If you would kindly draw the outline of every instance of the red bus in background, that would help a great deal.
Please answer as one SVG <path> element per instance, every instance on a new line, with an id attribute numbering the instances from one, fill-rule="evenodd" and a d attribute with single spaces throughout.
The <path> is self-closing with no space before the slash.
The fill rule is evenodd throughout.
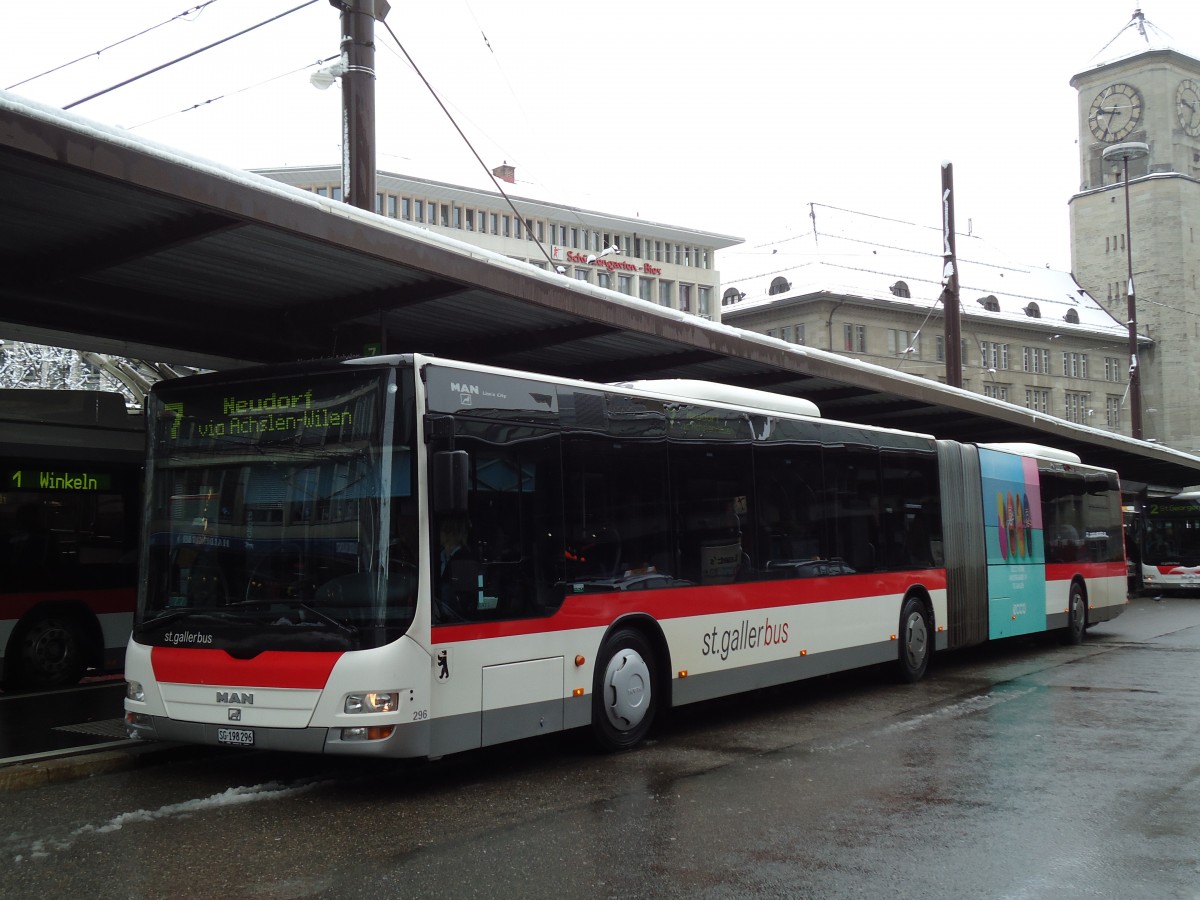
<path id="1" fill-rule="evenodd" d="M 142 415 L 129 413 L 120 394 L 93 391 L 0 389 L 0 675 L 6 689 L 46 689 L 74 684 L 90 669 L 120 672 L 135 609 L 140 483 L 145 441 Z"/>

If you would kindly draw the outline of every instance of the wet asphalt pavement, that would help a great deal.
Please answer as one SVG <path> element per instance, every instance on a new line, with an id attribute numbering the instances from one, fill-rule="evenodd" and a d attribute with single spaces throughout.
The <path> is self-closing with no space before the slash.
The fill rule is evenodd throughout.
<path id="1" fill-rule="evenodd" d="M 417 764 L 211 750 L 0 794 L 0 897 L 87 895 L 91 897 L 647 897 L 1200 898 L 1200 600 L 1136 601 L 1121 618 L 1096 628 L 1081 647 L 1062 647 L 1046 639 L 1022 640 L 938 659 L 928 679 L 912 687 L 893 684 L 877 670 L 686 708 L 638 752 L 596 756 L 570 734 Z"/>

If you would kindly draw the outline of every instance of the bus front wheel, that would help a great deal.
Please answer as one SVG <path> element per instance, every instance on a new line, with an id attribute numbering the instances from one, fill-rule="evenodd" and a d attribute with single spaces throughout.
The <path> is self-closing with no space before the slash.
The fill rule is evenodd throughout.
<path id="1" fill-rule="evenodd" d="M 29 689 L 46 689 L 71 685 L 78 682 L 86 670 L 85 650 L 86 638 L 79 622 L 69 614 L 61 612 L 47 612 L 20 626 L 10 650 L 13 656 L 6 661 L 9 676 L 6 680 L 18 687 Z"/>
<path id="2" fill-rule="evenodd" d="M 898 670 L 900 680 L 907 683 L 915 683 L 924 676 L 928 667 L 931 650 L 931 634 L 928 615 L 925 605 L 915 596 L 908 596 L 903 604 L 900 619 Z"/>
<path id="3" fill-rule="evenodd" d="M 627 628 L 615 632 L 602 645 L 595 674 L 593 689 L 592 724 L 595 737 L 603 750 L 612 752 L 630 749 L 643 740 L 653 724 L 657 706 L 653 652 L 642 632 Z"/>

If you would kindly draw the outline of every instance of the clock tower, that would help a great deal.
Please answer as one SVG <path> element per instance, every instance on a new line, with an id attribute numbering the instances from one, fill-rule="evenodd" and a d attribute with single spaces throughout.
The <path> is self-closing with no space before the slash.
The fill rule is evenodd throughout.
<path id="1" fill-rule="evenodd" d="M 1169 46 L 1167 39 L 1137 9 L 1130 23 L 1096 59 L 1105 59 L 1074 76 L 1070 83 L 1078 92 L 1080 190 L 1070 200 L 1072 267 L 1077 280 L 1120 321 L 1127 321 L 1127 286 L 1131 261 L 1140 344 L 1138 352 L 1143 436 L 1186 452 L 1200 453 L 1200 185 L 1200 59 Z M 1124 172 L 1128 168 L 1129 227 L 1127 232 Z M 1129 403 L 1125 403 L 1122 431 L 1129 433 Z M 1134 148 L 1126 154 L 1104 151 L 1119 145 Z"/>

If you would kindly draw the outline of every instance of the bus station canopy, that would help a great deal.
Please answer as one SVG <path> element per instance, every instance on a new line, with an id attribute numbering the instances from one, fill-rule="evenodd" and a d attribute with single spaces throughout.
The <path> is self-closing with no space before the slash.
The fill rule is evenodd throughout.
<path id="1" fill-rule="evenodd" d="M 417 227 L 138 139 L 124 132 L 0 91 L 0 337 L 210 369 L 381 352 L 418 352 L 599 382 L 657 378 L 702 379 L 803 397 L 815 403 L 825 417 L 973 442 L 1033 442 L 1076 452 L 1085 462 L 1117 469 L 1128 488 L 1176 490 L 1200 483 L 1200 457 L 1066 421 L 876 365 L 717 324 L 547 271 Z"/>

